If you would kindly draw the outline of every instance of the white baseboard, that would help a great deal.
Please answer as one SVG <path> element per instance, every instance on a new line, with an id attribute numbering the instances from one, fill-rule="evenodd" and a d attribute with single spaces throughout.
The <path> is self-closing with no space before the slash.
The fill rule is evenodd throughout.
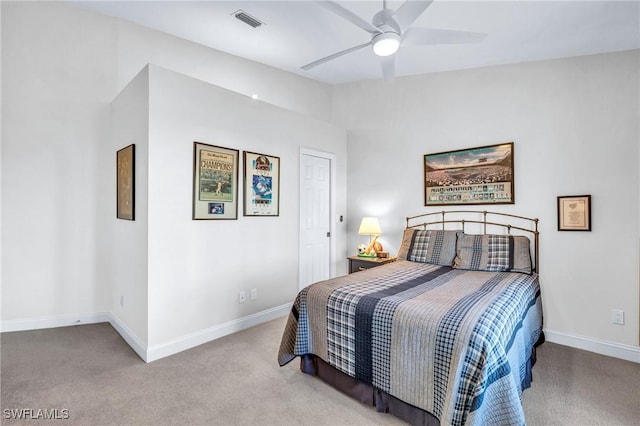
<path id="1" fill-rule="evenodd" d="M 219 338 L 254 326 L 283 316 L 287 315 L 291 309 L 291 303 L 287 303 L 270 309 L 237 319 L 189 334 L 172 340 L 162 344 L 149 347 L 147 351 L 146 361 L 151 362 L 183 351 L 214 340 Z"/>
<path id="2" fill-rule="evenodd" d="M 111 325 L 120 335 L 131 348 L 137 353 L 140 358 L 146 362 L 148 362 L 147 357 L 147 344 L 144 342 L 132 331 L 114 314 L 110 312 L 110 319 L 109 321 Z"/>
<path id="3" fill-rule="evenodd" d="M 138 337 L 111 312 L 97 312 L 99 313 L 76 314 L 62 315 L 38 318 L 33 318 L 14 320 L 3 320 L 1 324 L 1 332 L 10 332 L 73 326 L 108 322 L 123 338 L 140 357 L 146 361 L 146 344 L 141 341 Z"/>
<path id="4" fill-rule="evenodd" d="M 112 316 L 110 312 L 99 312 L 97 313 L 73 314 L 34 318 L 11 320 L 3 320 L 1 323 L 1 332 L 10 332 L 71 326 L 86 324 L 90 324 L 106 322 L 110 322 Z"/>
<path id="5" fill-rule="evenodd" d="M 31 318 L 15 320 L 3 320 L 0 325 L 0 332 L 7 332 L 31 330 L 109 322 L 137 354 L 146 362 L 151 362 L 180 352 L 268 321 L 287 315 L 292 307 L 289 303 L 202 330 L 177 338 L 162 344 L 149 347 L 141 340 L 116 316 L 110 312 L 104 312 L 62 315 L 37 318 Z M 553 330 L 545 329 L 544 333 L 547 341 L 629 361 L 640 363 L 640 347 L 622 344 Z"/>
<path id="6" fill-rule="evenodd" d="M 221 324 L 180 337 L 159 345 L 149 346 L 135 335 L 117 316 L 110 312 L 52 316 L 50 317 L 22 319 L 18 320 L 2 320 L 0 328 L 0 332 L 10 332 L 61 327 L 108 322 L 122 337 L 133 350 L 147 363 L 166 357 L 225 336 L 286 315 L 291 310 L 291 303 L 289 303 Z"/>
<path id="7" fill-rule="evenodd" d="M 545 339 L 550 342 L 572 347 L 600 354 L 630 361 L 640 363 L 640 347 L 628 345 L 582 336 L 572 334 L 548 329 L 544 329 Z"/>

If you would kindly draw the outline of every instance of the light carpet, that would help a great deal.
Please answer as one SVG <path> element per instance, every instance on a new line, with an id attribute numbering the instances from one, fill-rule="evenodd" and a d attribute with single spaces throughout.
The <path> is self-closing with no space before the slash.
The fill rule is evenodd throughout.
<path id="1" fill-rule="evenodd" d="M 140 359 L 108 323 L 51 329 L 3 333 L 1 340 L 1 390 L 2 424 L 34 424 L 33 419 L 27 422 L 10 419 L 12 410 L 25 410 L 36 417 L 39 410 L 48 410 L 68 419 L 39 420 L 37 424 L 81 425 L 396 425 L 404 422 L 357 402 L 310 376 L 300 373 L 297 360 L 279 368 L 276 358 L 285 319 L 281 318 L 148 364 Z M 538 362 L 533 370 L 533 386 L 523 394 L 523 403 L 528 425 L 640 425 L 640 365 L 546 342 L 538 349 Z"/>

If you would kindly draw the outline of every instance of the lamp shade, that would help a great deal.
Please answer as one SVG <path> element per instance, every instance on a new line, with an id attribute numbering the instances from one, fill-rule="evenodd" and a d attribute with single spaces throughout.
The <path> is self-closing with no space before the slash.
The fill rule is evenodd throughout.
<path id="1" fill-rule="evenodd" d="M 382 233 L 380 225 L 378 219 L 373 217 L 364 217 L 361 222 L 358 232 L 359 235 L 381 235 Z"/>

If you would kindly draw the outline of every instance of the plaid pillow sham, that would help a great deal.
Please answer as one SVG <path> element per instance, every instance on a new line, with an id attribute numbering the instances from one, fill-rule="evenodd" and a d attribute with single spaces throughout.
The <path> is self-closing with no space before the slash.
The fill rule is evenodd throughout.
<path id="1" fill-rule="evenodd" d="M 462 233 L 458 236 L 456 254 L 453 267 L 459 269 L 463 269 L 496 272 L 519 272 L 532 274 L 532 264 L 530 250 L 530 240 L 525 236 L 499 235 L 490 234 L 484 235 L 470 235 Z"/>
<path id="2" fill-rule="evenodd" d="M 456 241 L 458 231 L 436 230 L 421 230 L 409 229 L 405 231 L 399 255 L 404 259 L 415 262 L 434 264 L 451 267 L 456 254 Z"/>

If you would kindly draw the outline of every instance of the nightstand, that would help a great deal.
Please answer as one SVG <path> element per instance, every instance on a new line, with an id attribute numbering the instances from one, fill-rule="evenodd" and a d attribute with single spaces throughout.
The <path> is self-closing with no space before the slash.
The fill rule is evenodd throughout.
<path id="1" fill-rule="evenodd" d="M 398 258 L 394 257 L 383 258 L 371 257 L 362 257 L 356 255 L 348 257 L 349 263 L 349 273 L 361 271 L 375 267 L 388 263 L 393 262 Z"/>

